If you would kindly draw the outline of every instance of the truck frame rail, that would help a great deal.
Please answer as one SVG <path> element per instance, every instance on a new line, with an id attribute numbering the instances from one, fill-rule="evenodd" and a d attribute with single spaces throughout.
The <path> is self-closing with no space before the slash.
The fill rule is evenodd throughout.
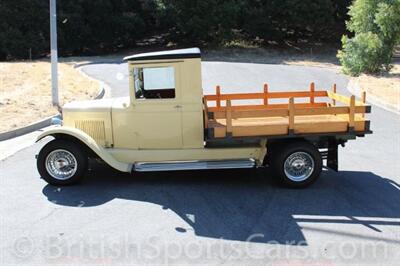
<path id="1" fill-rule="evenodd" d="M 315 84 L 311 82 L 309 90 L 305 91 L 281 92 L 270 92 L 267 84 L 264 85 L 264 91 L 259 93 L 246 93 L 222 94 L 220 86 L 216 86 L 216 95 L 205 95 L 203 99 L 204 105 L 204 122 L 208 140 L 238 137 L 258 137 L 285 136 L 317 134 L 336 134 L 345 133 L 355 135 L 363 135 L 371 132 L 369 126 L 371 122 L 365 119 L 365 114 L 371 112 L 371 106 L 366 104 L 366 93 L 362 91 L 361 100 L 357 100 L 354 95 L 347 97 L 336 92 L 336 84 L 332 85 L 332 90 L 315 90 Z M 262 103 L 241 105 L 233 103 L 245 100 L 257 100 Z M 209 102 L 215 102 L 214 106 L 210 106 Z M 301 98 L 302 102 L 296 101 Z"/>

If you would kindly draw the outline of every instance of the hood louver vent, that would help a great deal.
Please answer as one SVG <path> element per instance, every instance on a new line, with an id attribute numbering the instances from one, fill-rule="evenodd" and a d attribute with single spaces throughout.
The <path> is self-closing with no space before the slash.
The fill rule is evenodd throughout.
<path id="1" fill-rule="evenodd" d="M 90 136 L 98 143 L 100 143 L 104 145 L 106 140 L 105 133 L 105 126 L 104 121 L 86 120 L 78 120 L 80 121 L 75 121 L 75 128 L 79 129 L 83 131 Z"/>

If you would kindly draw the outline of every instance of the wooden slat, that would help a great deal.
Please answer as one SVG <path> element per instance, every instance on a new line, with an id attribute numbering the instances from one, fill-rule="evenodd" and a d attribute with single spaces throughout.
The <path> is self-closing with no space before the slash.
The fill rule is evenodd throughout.
<path id="1" fill-rule="evenodd" d="M 360 132 L 366 131 L 367 130 L 366 125 L 366 120 L 361 120 L 363 121 L 355 121 L 354 130 Z"/>
<path id="2" fill-rule="evenodd" d="M 264 136 L 283 135 L 287 134 L 288 126 L 284 124 L 276 124 L 272 125 L 248 126 L 234 126 L 232 130 L 232 136 L 236 137 L 257 136 Z M 307 123 L 296 124 L 295 129 L 295 134 L 309 134 L 322 133 L 341 132 L 345 132 L 347 129 L 347 121 L 331 121 L 333 122 Z M 217 127 L 214 132 L 216 138 L 222 138 L 226 137 L 225 127 Z M 365 127 L 365 121 L 357 121 L 355 124 L 355 132 L 363 132 Z"/>
<path id="3" fill-rule="evenodd" d="M 327 91 L 328 95 L 328 97 L 332 99 L 340 102 L 347 105 L 350 105 L 351 97 L 344 96 L 336 93 L 330 92 L 332 91 Z M 363 105 L 365 104 L 361 101 L 355 101 L 355 104 L 358 105 Z"/>
<path id="4" fill-rule="evenodd" d="M 295 116 L 294 118 L 295 114 L 295 110 L 294 99 L 292 96 L 289 100 L 289 131 L 293 131 L 294 130 Z"/>
<path id="5" fill-rule="evenodd" d="M 217 138 L 222 138 L 226 137 L 226 127 L 217 127 L 215 128 L 214 129 L 214 137 Z"/>
<path id="6" fill-rule="evenodd" d="M 245 111 L 254 110 L 262 110 L 281 109 L 288 108 L 288 104 L 269 104 L 268 106 L 262 105 L 242 105 L 232 106 L 232 110 L 247 110 Z M 312 105 L 309 103 L 296 103 L 295 106 L 299 108 L 309 108 L 322 107 L 326 107 L 328 103 L 315 103 Z M 226 107 L 223 106 L 219 107 L 208 107 L 209 112 L 225 112 L 225 108 Z"/>
<path id="7" fill-rule="evenodd" d="M 271 119 L 256 119 L 252 118 L 244 119 L 239 119 L 233 120 L 232 127 L 232 136 L 257 136 L 280 135 L 286 135 L 289 127 L 288 119 L 283 117 L 278 117 Z M 307 134 L 337 132 L 346 132 L 348 129 L 348 114 L 336 116 L 326 115 L 301 117 L 296 118 L 296 122 L 294 128 L 294 134 L 300 134 L 304 133 Z M 216 121 L 210 122 L 210 126 L 214 129 L 215 136 L 225 137 L 226 133 L 226 119 L 220 119 Z M 357 132 L 361 132 L 365 131 L 365 120 L 359 120 L 362 118 L 357 118 L 354 123 L 354 130 Z"/>
<path id="8" fill-rule="evenodd" d="M 346 132 L 347 128 L 347 122 L 345 121 L 330 121 L 328 122 L 310 123 L 306 123 L 296 124 L 295 133 L 298 134 L 309 134 L 320 133 L 341 132 Z"/>
<path id="9" fill-rule="evenodd" d="M 342 114 L 348 114 L 349 112 L 349 108 L 347 107 L 324 107 L 320 108 L 297 108 L 295 111 L 295 115 L 299 116 L 314 115 L 324 115 L 331 114 L 329 115 Z"/>
<path id="10" fill-rule="evenodd" d="M 264 97 L 264 93 L 238 93 L 236 94 L 222 94 L 218 97 L 217 95 L 207 95 L 205 96 L 208 101 L 214 101 L 218 99 L 218 98 L 221 100 L 229 100 L 227 99 L 233 100 L 237 100 L 256 99 L 263 99 Z"/>
<path id="11" fill-rule="evenodd" d="M 295 103 L 296 109 L 297 107 L 302 108 L 309 108 L 322 107 L 326 107 L 327 105 L 327 103 L 322 102 L 320 103 L 316 103 L 312 104 L 308 103 Z M 288 108 L 289 105 L 287 104 L 270 104 L 268 107 L 268 109 L 275 109 Z"/>
<path id="12" fill-rule="evenodd" d="M 231 102 L 232 101 L 228 100 L 226 102 L 226 128 L 227 134 L 232 133 L 232 117 Z"/>
<path id="13" fill-rule="evenodd" d="M 239 111 L 234 111 L 232 114 L 232 118 L 235 119 L 243 118 L 260 117 L 285 117 L 289 115 L 288 109 L 273 109 L 269 110 L 259 110 Z"/>
<path id="14" fill-rule="evenodd" d="M 299 91 L 295 92 L 270 92 L 269 94 L 269 98 L 288 98 L 292 97 L 299 98 L 303 98 L 310 97 L 310 91 Z M 325 91 L 315 91 L 314 94 L 315 97 L 327 97 L 327 92 Z"/>
<path id="15" fill-rule="evenodd" d="M 306 108 L 296 108 L 295 116 L 296 115 L 302 116 L 309 115 L 317 115 L 332 114 L 330 115 L 348 114 L 349 112 L 349 107 L 343 106 L 330 106 L 332 107 Z M 355 106 L 354 112 L 363 114 L 366 110 L 365 106 Z"/>
<path id="16" fill-rule="evenodd" d="M 328 97 L 336 101 L 338 101 L 348 105 L 350 104 L 350 98 L 330 91 L 326 92 L 328 93 Z"/>
<path id="17" fill-rule="evenodd" d="M 235 137 L 256 136 L 262 136 L 283 135 L 287 134 L 288 128 L 288 126 L 284 124 L 280 125 L 276 125 L 256 126 L 237 126 L 233 127 L 233 131 L 232 135 Z"/>
<path id="18" fill-rule="evenodd" d="M 264 99 L 266 94 L 262 93 L 238 93 L 236 94 L 230 94 L 210 95 L 205 95 L 206 100 L 211 101 L 217 101 L 218 99 L 223 100 L 237 100 Z M 288 98 L 292 97 L 299 98 L 305 98 L 310 97 L 311 94 L 310 91 L 298 91 L 294 92 L 269 92 L 268 94 L 268 98 L 271 99 Z M 327 97 L 328 95 L 327 91 L 315 91 L 314 93 L 314 97 Z"/>
<path id="19" fill-rule="evenodd" d="M 288 116 L 289 114 L 288 107 L 284 108 L 259 109 L 251 110 L 246 110 L 234 109 L 238 106 L 231 106 L 232 114 L 233 119 L 253 117 L 271 117 Z M 298 104 L 295 104 L 295 116 L 320 115 L 329 114 L 334 115 L 345 114 L 349 114 L 349 107 L 343 106 L 325 107 L 303 108 L 299 107 Z M 221 110 L 213 112 L 215 119 L 225 118 L 225 109 L 221 109 Z M 361 114 L 365 113 L 366 109 L 364 106 L 355 106 L 355 113 Z M 209 112 L 214 108 L 209 107 Z"/>
<path id="20" fill-rule="evenodd" d="M 282 116 L 280 117 L 271 117 L 267 118 L 263 117 L 248 118 L 232 119 L 232 127 L 241 126 L 252 126 L 271 125 L 282 124 L 287 126 L 289 125 L 288 116 Z M 329 115 L 303 116 L 295 116 L 295 126 L 306 123 L 316 124 L 334 122 L 342 122 L 346 123 L 346 128 L 348 123 L 348 114 L 342 114 L 337 116 Z M 226 118 L 217 119 L 212 122 L 210 120 L 210 125 L 226 127 Z M 363 121 L 360 116 L 356 116 L 355 122 Z"/>

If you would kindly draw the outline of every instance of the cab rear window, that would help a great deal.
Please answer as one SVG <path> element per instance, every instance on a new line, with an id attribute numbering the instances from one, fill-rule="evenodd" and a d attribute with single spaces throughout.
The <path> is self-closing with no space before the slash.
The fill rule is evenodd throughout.
<path id="1" fill-rule="evenodd" d="M 134 78 L 135 93 L 136 99 L 162 99 L 175 98 L 175 71 L 173 67 L 151 67 L 147 68 L 134 68 L 133 74 Z"/>

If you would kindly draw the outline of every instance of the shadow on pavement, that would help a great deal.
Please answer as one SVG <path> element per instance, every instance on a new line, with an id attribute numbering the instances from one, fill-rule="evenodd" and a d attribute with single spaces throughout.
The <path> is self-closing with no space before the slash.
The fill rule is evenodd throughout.
<path id="1" fill-rule="evenodd" d="M 400 187 L 392 181 L 368 172 L 340 172 L 324 171 L 320 179 L 311 187 L 301 190 L 286 189 L 278 186 L 271 178 L 265 178 L 266 170 L 239 170 L 143 173 L 138 173 L 133 176 L 117 172 L 105 166 L 96 165 L 80 185 L 68 187 L 55 187 L 47 184 L 42 192 L 54 204 L 80 208 L 97 206 L 118 198 L 128 200 L 152 203 L 160 205 L 162 209 L 170 209 L 187 222 L 188 228 L 175 227 L 177 234 L 184 233 L 188 230 L 193 230 L 197 236 L 263 243 L 275 243 L 295 245 L 308 245 L 299 224 L 320 223 L 355 224 L 380 233 L 379 225 L 400 225 L 398 221 L 389 218 L 400 218 Z M 126 213 L 134 219 L 135 213 Z M 254 239 L 247 239 L 253 235 Z"/>

